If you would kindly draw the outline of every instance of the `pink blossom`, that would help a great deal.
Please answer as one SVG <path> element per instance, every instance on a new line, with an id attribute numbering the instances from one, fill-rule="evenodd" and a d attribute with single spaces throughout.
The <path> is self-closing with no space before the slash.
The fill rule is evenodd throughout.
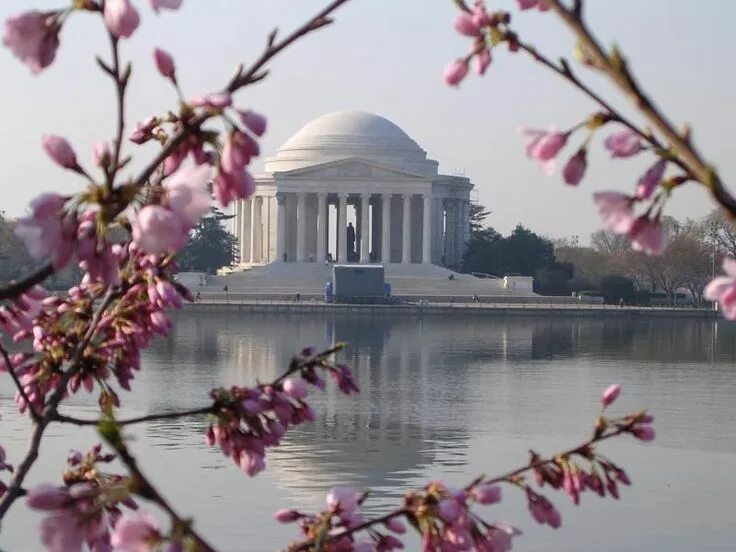
<path id="1" fill-rule="evenodd" d="M 2 43 L 9 48 L 15 56 L 29 67 L 33 73 L 37 74 L 53 62 L 59 45 L 58 33 L 59 27 L 52 14 L 44 13 L 35 10 L 22 13 L 17 16 L 8 18 L 5 22 L 5 31 Z"/>
<path id="2" fill-rule="evenodd" d="M 64 508 L 70 500 L 68 488 L 55 486 L 47 484 L 42 484 L 35 487 L 31 488 L 26 496 L 26 503 L 31 508 L 39 510 L 56 510 Z"/>
<path id="3" fill-rule="evenodd" d="M 154 58 L 157 68 L 161 75 L 172 80 L 172 82 L 176 83 L 175 64 L 172 56 L 167 52 L 159 48 L 154 48 Z"/>
<path id="4" fill-rule="evenodd" d="M 195 165 L 187 164 L 178 170 L 164 181 L 163 187 L 167 192 L 167 206 L 178 216 L 184 227 L 188 230 L 197 225 L 202 216 L 209 212 L 211 205 L 211 199 L 206 187 L 211 175 L 211 168 L 207 165 Z"/>
<path id="5" fill-rule="evenodd" d="M 554 159 L 565 145 L 569 136 L 570 132 L 561 132 L 552 130 L 548 131 L 544 131 L 536 129 L 525 129 L 521 130 L 522 135 L 527 136 L 526 150 L 527 156 L 538 161 L 548 161 Z"/>
<path id="6" fill-rule="evenodd" d="M 644 149 L 640 138 L 638 134 L 631 130 L 627 129 L 609 136 L 604 140 L 604 145 L 611 153 L 612 157 L 617 158 L 623 158 L 630 157 L 638 153 Z"/>
<path id="7" fill-rule="evenodd" d="M 587 153 L 585 149 L 580 149 L 575 155 L 570 158 L 563 169 L 563 177 L 565 182 L 569 185 L 578 185 L 582 179 L 587 168 Z"/>
<path id="8" fill-rule="evenodd" d="M 475 501 L 481 504 L 491 504 L 499 502 L 501 499 L 501 488 L 497 485 L 486 483 L 474 486 L 471 491 L 471 495 Z"/>
<path id="9" fill-rule="evenodd" d="M 640 179 L 637 186 L 635 195 L 638 199 L 645 200 L 649 198 L 657 187 L 661 182 L 666 168 L 667 162 L 665 159 L 659 159 L 656 163 L 649 168 Z"/>
<path id="10" fill-rule="evenodd" d="M 649 255 L 661 255 L 666 248 L 667 242 L 665 232 L 659 220 L 652 220 L 646 215 L 642 215 L 633 221 L 628 233 L 632 241 L 632 247 L 634 250 L 641 251 Z"/>
<path id="11" fill-rule="evenodd" d="M 158 549 L 158 545 L 161 540 L 161 535 L 159 531 L 159 525 L 156 519 L 148 512 L 139 512 L 136 516 L 123 517 L 116 524 L 110 536 L 110 544 L 114 547 L 117 552 L 149 552 Z"/>
<path id="12" fill-rule="evenodd" d="M 620 385 L 616 384 L 612 384 L 603 391 L 602 398 L 602 403 L 604 407 L 606 407 L 613 403 L 618 397 L 620 393 L 621 389 Z"/>
<path id="13" fill-rule="evenodd" d="M 247 199 L 255 190 L 255 182 L 245 168 L 253 156 L 259 153 L 258 144 L 249 136 L 241 132 L 237 131 L 230 134 L 224 145 L 220 158 L 220 170 L 214 184 L 214 194 L 217 200 L 226 208 L 231 201 L 238 199 Z"/>
<path id="14" fill-rule="evenodd" d="M 396 517 L 392 517 L 383 523 L 386 527 L 386 528 L 398 534 L 404 534 L 406 531 L 406 527 L 404 523 Z"/>
<path id="15" fill-rule="evenodd" d="M 157 12 L 162 9 L 177 10 L 182 5 L 182 0 L 149 0 L 151 7 Z"/>
<path id="16" fill-rule="evenodd" d="M 190 104 L 194 107 L 225 108 L 232 105 L 232 96 L 228 93 L 214 93 L 203 96 L 199 96 L 190 100 Z"/>
<path id="17" fill-rule="evenodd" d="M 287 378 L 283 383 L 283 389 L 286 394 L 295 399 L 302 399 L 306 397 L 308 393 L 307 385 L 302 379 L 292 378 Z"/>
<path id="18" fill-rule="evenodd" d="M 103 142 L 95 144 L 93 151 L 93 155 L 96 165 L 100 167 L 104 168 L 108 167 L 111 161 L 112 154 L 108 143 Z"/>
<path id="19" fill-rule="evenodd" d="M 275 520 L 281 523 L 289 523 L 297 520 L 304 516 L 297 511 L 292 509 L 281 509 L 274 513 Z"/>
<path id="20" fill-rule="evenodd" d="M 546 11 L 549 9 L 549 5 L 546 0 L 516 0 L 520 10 L 524 10 L 536 8 L 540 11 Z"/>
<path id="21" fill-rule="evenodd" d="M 457 16 L 454 25 L 456 30 L 461 34 L 471 37 L 477 37 L 480 33 L 480 28 L 472 14 L 465 11 L 460 11 Z"/>
<path id="22" fill-rule="evenodd" d="M 650 425 L 644 424 L 642 425 L 638 425 L 633 428 L 633 433 L 635 437 L 645 442 L 649 442 L 654 440 L 655 436 L 655 429 Z"/>
<path id="23" fill-rule="evenodd" d="M 130 37 L 137 28 L 140 22 L 140 18 L 137 10 L 130 2 L 130 0 L 106 0 L 104 7 L 104 19 L 109 30 L 114 36 L 119 37 L 126 38 Z"/>
<path id="24" fill-rule="evenodd" d="M 59 269 L 66 266 L 74 252 L 76 241 L 76 220 L 70 216 L 62 217 L 61 211 L 66 202 L 65 198 L 56 194 L 46 193 L 34 199 L 31 203 L 32 216 L 20 218 L 17 223 L 14 232 L 24 243 L 32 257 L 39 260 L 50 257 L 55 268 Z"/>
<path id="25" fill-rule="evenodd" d="M 40 534 L 41 540 L 49 552 L 81 552 L 83 543 L 85 539 L 84 529 L 80 525 L 78 518 L 71 510 L 58 510 L 48 517 L 44 518 L 41 523 Z"/>
<path id="26" fill-rule="evenodd" d="M 152 131 L 161 122 L 155 117 L 150 117 L 141 122 L 137 123 L 136 127 L 130 135 L 129 140 L 134 143 L 141 144 L 149 140 L 153 137 Z"/>
<path id="27" fill-rule="evenodd" d="M 358 508 L 358 504 L 361 494 L 355 489 L 351 487 L 333 487 L 326 496 L 326 501 L 327 505 L 330 509 L 339 513 L 343 517 L 348 517 Z"/>
<path id="28" fill-rule="evenodd" d="M 42 143 L 45 150 L 55 163 L 64 168 L 78 171 L 79 169 L 75 153 L 67 140 L 61 137 L 52 135 L 46 135 L 42 137 Z"/>
<path id="29" fill-rule="evenodd" d="M 257 136 L 261 136 L 265 133 L 267 125 L 266 117 L 252 110 L 247 110 L 239 112 L 241 120 L 246 127 Z"/>
<path id="30" fill-rule="evenodd" d="M 487 11 L 485 4 L 481 2 L 477 2 L 472 10 L 472 14 L 473 20 L 476 25 L 481 28 L 486 26 L 490 24 L 490 18 Z"/>
<path id="31" fill-rule="evenodd" d="M 469 69 L 467 61 L 465 59 L 459 58 L 446 67 L 443 77 L 447 85 L 454 86 L 458 86 L 467 75 Z"/>
<path id="32" fill-rule="evenodd" d="M 454 498 L 444 498 L 439 501 L 437 505 L 437 515 L 444 521 L 449 524 L 453 523 L 460 517 L 462 510 L 458 501 Z"/>
<path id="33" fill-rule="evenodd" d="M 475 63 L 475 68 L 478 75 L 484 75 L 487 69 L 490 65 L 492 60 L 490 49 L 484 48 L 476 55 L 474 59 Z"/>
<path id="34" fill-rule="evenodd" d="M 727 276 L 719 276 L 712 280 L 706 287 L 703 293 L 704 298 L 711 301 L 717 301 L 726 318 L 729 319 L 736 319 L 736 259 L 729 257 L 724 258 L 722 267 Z"/>
<path id="35" fill-rule="evenodd" d="M 633 217 L 632 198 L 623 194 L 616 192 L 596 192 L 594 195 L 594 201 L 603 220 L 606 229 L 617 234 L 624 234 L 628 233 L 632 226 L 634 221 Z"/>
<path id="36" fill-rule="evenodd" d="M 134 243 L 145 251 L 152 254 L 158 254 L 166 252 L 172 253 L 178 251 L 186 245 L 188 235 L 182 224 L 181 219 L 171 211 L 158 205 L 147 205 L 139 210 L 131 222 L 132 230 L 132 239 Z"/>

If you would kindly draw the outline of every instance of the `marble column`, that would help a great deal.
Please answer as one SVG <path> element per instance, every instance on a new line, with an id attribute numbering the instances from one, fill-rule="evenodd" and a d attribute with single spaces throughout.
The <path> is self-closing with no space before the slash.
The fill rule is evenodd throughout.
<path id="1" fill-rule="evenodd" d="M 265 263 L 270 262 L 270 248 L 271 208 L 271 196 L 262 196 L 261 215 L 262 226 L 261 235 L 261 261 Z"/>
<path id="2" fill-rule="evenodd" d="M 383 264 L 387 264 L 391 262 L 391 204 L 392 194 L 382 194 L 382 235 L 381 260 Z"/>
<path id="3" fill-rule="evenodd" d="M 464 254 L 468 242 L 470 238 L 470 203 L 467 199 L 463 203 L 463 245 L 462 250 Z"/>
<path id="4" fill-rule="evenodd" d="M 444 246 L 445 266 L 450 267 L 454 265 L 454 248 L 455 244 L 454 239 L 456 227 L 455 216 L 454 201 L 448 198 L 445 202 L 446 217 Z"/>
<path id="5" fill-rule="evenodd" d="M 423 220 L 422 243 L 422 261 L 425 265 L 431 263 L 432 227 L 432 206 L 433 204 L 431 195 L 428 193 L 423 195 Z"/>
<path id="6" fill-rule="evenodd" d="M 411 264 L 411 204 L 412 194 L 403 194 L 403 227 L 402 260 L 402 264 Z"/>
<path id="7" fill-rule="evenodd" d="M 370 194 L 361 194 L 361 214 L 360 237 L 361 241 L 360 260 L 361 263 L 368 263 L 370 260 L 370 248 L 369 244 L 370 230 L 370 217 L 369 208 Z"/>
<path id="8" fill-rule="evenodd" d="M 251 200 L 241 200 L 240 236 L 240 258 L 242 263 L 246 263 L 250 261 L 250 236 Z"/>
<path id="9" fill-rule="evenodd" d="M 456 214 L 455 217 L 456 226 L 455 239 L 455 244 L 454 265 L 459 267 L 462 263 L 464 251 L 463 209 L 463 200 L 456 200 L 455 205 Z"/>
<path id="10" fill-rule="evenodd" d="M 339 193 L 338 196 L 339 200 L 338 211 L 338 262 L 345 263 L 348 261 L 347 256 L 347 205 L 348 193 Z"/>
<path id="11" fill-rule="evenodd" d="M 306 261 L 306 240 L 307 226 L 306 222 L 307 218 L 306 207 L 306 194 L 300 191 L 297 195 L 297 247 L 296 260 L 300 262 Z"/>
<path id="12" fill-rule="evenodd" d="M 327 257 L 327 228 L 328 224 L 327 219 L 327 192 L 319 192 L 317 195 L 318 200 L 317 243 L 316 252 L 317 250 L 317 257 L 316 262 L 323 263 Z"/>
<path id="13" fill-rule="evenodd" d="M 286 194 L 280 192 L 276 194 L 277 206 L 277 233 L 276 244 L 277 262 L 283 262 L 287 251 L 286 244 Z"/>
<path id="14" fill-rule="evenodd" d="M 252 196 L 250 202 L 250 245 L 249 250 L 251 263 L 255 263 L 260 260 L 257 252 L 259 227 L 259 203 L 260 197 L 256 196 Z"/>

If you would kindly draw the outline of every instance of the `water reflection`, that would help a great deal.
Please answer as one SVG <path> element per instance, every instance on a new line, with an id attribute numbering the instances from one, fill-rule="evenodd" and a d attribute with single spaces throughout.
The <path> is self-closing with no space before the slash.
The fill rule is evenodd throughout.
<path id="1" fill-rule="evenodd" d="M 202 436 L 206 422 L 199 418 L 153 422 L 135 430 L 134 449 L 174 503 L 184 511 L 198 514 L 201 527 L 225 550 L 269 550 L 289 539 L 270 517 L 270 512 L 283 506 L 313 507 L 329 485 L 344 484 L 375 490 L 375 508 L 381 508 L 408 488 L 435 476 L 462 482 L 481 472 L 511 467 L 523 461 L 529 444 L 547 451 L 585 436 L 601 388 L 614 380 L 625 385 L 622 408 L 649 406 L 657 413 L 658 441 L 645 451 L 630 442 L 615 445 L 626 463 L 633 459 L 637 482 L 624 509 L 618 504 L 585 511 L 551 544 L 547 533 L 529 524 L 523 504 L 511 498 L 503 514 L 520 521 L 527 534 L 521 550 L 619 550 L 636 541 L 639 550 L 701 550 L 695 539 L 702 524 L 725 528 L 708 534 L 710 550 L 734 540 L 726 519 L 736 483 L 725 468 L 736 460 L 736 432 L 732 399 L 736 392 L 736 325 L 692 320 L 613 320 L 580 318 L 360 316 L 270 315 L 180 312 L 170 339 L 159 341 L 145 354 L 144 367 L 134 383 L 135 395 L 123 396 L 125 416 L 187 408 L 206 403 L 207 390 L 215 386 L 273 380 L 284 368 L 293 352 L 308 344 L 323 348 L 345 340 L 349 345 L 342 358 L 354 368 L 363 392 L 346 399 L 332 388 L 311 397 L 318 419 L 291 432 L 284 445 L 268 454 L 268 472 L 253 480 L 248 479 L 216 451 L 205 446 Z M 39 479 L 54 479 L 73 441 L 83 448 L 95 440 L 91 433 L 78 436 L 73 428 L 60 427 L 45 448 L 51 457 Z M 0 549 L 28 549 L 20 544 L 38 520 L 20 512 L 2 530 Z M 23 451 L 21 420 L 6 407 L 2 442 L 12 460 Z M 77 395 L 69 406 L 77 414 L 93 415 L 94 396 Z M 609 516 L 629 529 L 602 545 L 595 535 L 610 531 Z M 7 402 L 13 393 L 7 381 L 0 380 L 2 396 Z M 674 520 L 690 520 L 680 530 Z"/>

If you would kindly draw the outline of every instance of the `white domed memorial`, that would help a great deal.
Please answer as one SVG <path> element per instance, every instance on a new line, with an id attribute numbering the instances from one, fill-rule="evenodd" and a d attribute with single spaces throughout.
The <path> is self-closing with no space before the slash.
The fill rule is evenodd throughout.
<path id="1" fill-rule="evenodd" d="M 460 266 L 464 247 L 469 235 L 469 204 L 472 185 L 468 178 L 438 174 L 438 162 L 427 158 L 426 152 L 397 125 L 380 116 L 358 111 L 341 111 L 322 116 L 308 123 L 284 143 L 274 157 L 266 159 L 264 173 L 255 175 L 257 189 L 251 199 L 235 203 L 232 230 L 238 241 L 241 264 L 244 268 L 275 263 L 372 263 L 408 265 L 436 265 L 455 268 Z"/>

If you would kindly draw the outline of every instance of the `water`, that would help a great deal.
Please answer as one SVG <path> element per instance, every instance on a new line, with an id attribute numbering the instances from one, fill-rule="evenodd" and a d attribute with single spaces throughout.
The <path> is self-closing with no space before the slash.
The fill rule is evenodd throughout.
<path id="1" fill-rule="evenodd" d="M 295 527 L 277 525 L 270 516 L 278 507 L 317 508 L 330 485 L 343 484 L 375 490 L 368 513 L 378 513 L 399 502 L 404 491 L 436 477 L 458 485 L 481 473 L 501 473 L 526 462 L 529 447 L 546 454 L 580 442 L 589 434 L 602 388 L 615 381 L 625 389 L 615 406 L 620 413 L 648 406 L 656 415 L 657 441 L 644 445 L 628 437 L 603 444 L 601 450 L 628 470 L 635 486 L 623 489 L 621 501 L 583 496 L 583 506 L 575 509 L 562 494 L 549 495 L 563 512 L 563 528 L 558 531 L 536 525 L 528 515 L 522 495 L 507 487 L 502 505 L 483 508 L 487 519 L 511 521 L 524 531 L 514 550 L 624 551 L 732 551 L 736 541 L 733 502 L 736 491 L 736 407 L 736 326 L 721 322 L 682 320 L 629 321 L 555 318 L 412 317 L 208 314 L 180 313 L 172 338 L 157 343 L 145 356 L 145 367 L 134 383 L 134 394 L 123 397 L 125 416 L 205 405 L 207 392 L 213 386 L 271 380 L 284 368 L 291 353 L 305 345 L 327 346 L 337 340 L 351 343 L 344 357 L 354 368 L 363 391 L 356 397 L 342 397 L 332 389 L 312 399 L 319 420 L 293 430 L 286 444 L 268 455 L 268 471 L 252 480 L 203 441 L 203 419 L 152 422 L 133 431 L 131 446 L 145 470 L 181 512 L 197 516 L 196 527 L 223 551 L 268 551 L 280 548 L 296 536 Z M 53 426 L 29 481 L 57 481 L 70 447 L 86 450 L 95 441 L 93 430 Z M 18 504 L 4 522 L 0 545 L 3 550 L 38 550 L 35 529 L 41 517 Z M 25 448 L 25 426 L 10 403 L 11 388 L 5 378 L 2 382 L 3 414 L 0 439 L 15 462 Z M 71 400 L 66 411 L 81 416 L 94 416 L 94 398 L 82 395 Z"/>

